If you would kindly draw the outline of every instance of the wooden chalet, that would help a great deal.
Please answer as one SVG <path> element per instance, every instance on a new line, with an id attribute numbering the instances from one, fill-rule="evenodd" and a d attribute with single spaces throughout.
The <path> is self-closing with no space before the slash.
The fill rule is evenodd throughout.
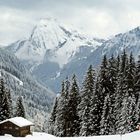
<path id="1" fill-rule="evenodd" d="M 24 118 L 20 117 L 16 117 L 14 118 L 8 119 L 1 122 L 0 123 L 0 135 L 10 134 L 11 135 L 17 137 L 24 137 L 29 134 L 31 134 L 31 132 L 30 127 L 33 126 L 33 123 L 29 121 Z"/>

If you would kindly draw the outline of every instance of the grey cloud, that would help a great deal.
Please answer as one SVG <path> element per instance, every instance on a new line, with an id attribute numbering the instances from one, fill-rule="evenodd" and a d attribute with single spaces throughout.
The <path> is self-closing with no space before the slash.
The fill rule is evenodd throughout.
<path id="1" fill-rule="evenodd" d="M 92 33 L 96 36 L 106 37 L 112 35 L 116 33 L 123 32 L 136 26 L 140 25 L 140 21 L 138 20 L 140 15 L 140 8 L 139 10 L 140 0 L 0 0 L 0 21 L 1 19 L 0 26 L 0 44 L 1 40 L 5 43 L 9 43 L 13 40 L 19 39 L 19 37 L 26 36 L 26 32 L 32 29 L 34 25 L 40 18 L 44 18 L 49 15 L 67 24 L 72 24 L 79 28 L 83 28 L 85 33 L 89 33 L 94 32 Z M 13 25 L 17 25 L 13 28 Z M 7 37 L 9 41 L 7 41 Z"/>

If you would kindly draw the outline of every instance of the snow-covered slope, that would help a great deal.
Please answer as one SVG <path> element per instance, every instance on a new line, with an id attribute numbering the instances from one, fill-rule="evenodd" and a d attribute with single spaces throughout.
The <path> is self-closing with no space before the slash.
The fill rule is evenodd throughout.
<path id="1" fill-rule="evenodd" d="M 47 19 L 42 19 L 33 30 L 29 39 L 20 40 L 14 43 L 7 47 L 7 49 L 14 53 L 30 70 L 37 78 L 40 81 L 44 84 L 46 84 L 56 92 L 60 90 L 59 88 L 61 84 L 61 81 L 67 76 L 71 76 L 74 72 L 78 77 L 81 82 L 85 73 L 85 72 L 90 64 L 93 64 L 94 67 L 97 67 L 100 63 L 103 56 L 105 53 L 109 58 L 112 54 L 116 55 L 120 54 L 125 48 L 128 53 L 132 52 L 136 58 L 140 53 L 140 26 L 128 32 L 119 34 L 107 40 L 98 39 L 93 37 L 88 37 L 85 35 L 81 34 L 76 31 L 67 28 L 63 25 L 58 22 L 55 19 L 49 18 Z"/>
<path id="2" fill-rule="evenodd" d="M 44 133 L 38 133 L 34 132 L 33 135 L 26 136 L 25 138 L 21 137 L 23 138 L 19 137 L 13 137 L 9 135 L 4 136 L 0 136 L 0 139 L 3 140 L 139 140 L 140 136 L 140 131 L 136 131 L 138 132 L 134 132 L 129 134 L 121 135 L 123 136 L 117 135 L 104 136 L 100 136 L 84 137 L 68 137 L 70 138 L 66 137 L 67 138 L 63 137 L 57 137 Z"/>
<path id="3" fill-rule="evenodd" d="M 85 72 L 91 63 L 96 69 L 99 66 L 102 59 L 105 54 L 109 57 L 113 54 L 116 56 L 122 53 L 124 49 L 125 49 L 128 54 L 131 52 L 133 52 L 134 57 L 137 59 L 140 54 L 140 27 L 135 28 L 125 33 L 118 34 L 102 43 L 101 45 L 97 47 L 93 50 L 86 46 L 82 46 L 82 47 L 79 52 L 81 53 L 76 53 L 72 60 L 66 65 L 63 68 L 60 72 L 59 77 L 55 77 L 53 82 L 53 79 L 52 82 L 54 85 L 56 90 L 59 87 L 57 86 L 60 82 L 61 81 L 68 75 L 72 75 L 74 72 L 77 75 L 80 81 L 81 82 L 85 73 Z M 49 83 L 48 80 L 47 82 Z"/>
<path id="4" fill-rule="evenodd" d="M 136 58 L 140 53 L 140 27 L 138 27 L 134 29 L 122 34 L 115 35 L 114 37 L 107 41 L 103 44 L 102 44 L 101 48 L 102 46 L 102 55 L 104 54 L 108 54 L 108 55 L 112 53 L 114 53 L 114 55 L 117 55 L 125 49 L 126 49 L 126 51 L 130 53 L 130 52 L 134 52 L 133 53 Z"/>
<path id="5" fill-rule="evenodd" d="M 8 52 L 2 49 L 0 49 L 0 74 L 4 79 L 6 84 L 11 91 L 12 97 L 15 103 L 16 100 L 18 96 L 23 96 L 24 101 L 26 109 L 26 117 L 31 119 L 35 124 L 37 130 L 41 130 L 43 127 L 45 120 L 46 122 L 47 116 L 50 111 L 55 94 L 50 90 L 47 87 L 43 86 L 39 83 L 37 81 L 31 74 L 27 69 L 27 68 L 23 66 L 19 60 L 14 56 Z"/>
<path id="6" fill-rule="evenodd" d="M 91 64 L 93 64 L 96 68 L 99 65 L 103 57 L 103 55 L 107 55 L 107 57 L 110 57 L 113 53 L 115 57 L 116 55 L 117 57 L 117 55 L 122 53 L 124 49 L 125 49 L 128 54 L 130 54 L 132 52 L 136 60 L 138 57 L 139 54 L 140 56 L 140 27 L 138 27 L 136 28 L 131 30 L 125 33 L 118 34 L 111 38 L 112 39 L 107 40 L 99 47 L 93 52 L 92 52 L 90 56 L 88 56 L 86 61 Z M 83 66 L 84 64 L 86 62 L 83 62 Z M 94 57 L 94 61 L 93 59 Z"/>

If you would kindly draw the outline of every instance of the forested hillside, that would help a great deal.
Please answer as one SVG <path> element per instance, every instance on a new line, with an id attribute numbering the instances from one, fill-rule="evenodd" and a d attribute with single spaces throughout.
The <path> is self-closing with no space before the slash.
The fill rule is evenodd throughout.
<path id="1" fill-rule="evenodd" d="M 129 55 L 124 51 L 120 56 L 114 57 L 112 54 L 112 57 L 108 59 L 104 56 L 101 63 L 100 68 L 97 72 L 90 66 L 86 74 L 82 87 L 78 87 L 78 83 L 75 74 L 70 83 L 68 78 L 62 82 L 62 88 L 60 96 L 57 97 L 51 114 L 49 120 L 48 133 L 58 136 L 64 137 L 81 136 L 106 135 L 123 134 L 135 131 L 137 124 L 140 120 L 140 79 L 139 81 L 140 75 L 140 58 L 136 62 L 132 53 Z"/>
<path id="2" fill-rule="evenodd" d="M 39 83 L 36 80 L 28 71 L 26 67 L 23 66 L 17 58 L 8 52 L 2 49 L 0 49 L 0 69 L 1 77 L 3 78 L 6 85 L 11 91 L 11 96 L 15 103 L 16 100 L 18 96 L 22 96 L 23 98 L 27 114 L 27 118 L 30 118 L 35 124 L 36 131 L 37 130 L 41 131 L 43 128 L 44 122 L 46 122 L 47 117 L 52 105 L 53 99 L 55 96 L 55 94 L 50 90 L 46 87 L 43 86 Z"/>

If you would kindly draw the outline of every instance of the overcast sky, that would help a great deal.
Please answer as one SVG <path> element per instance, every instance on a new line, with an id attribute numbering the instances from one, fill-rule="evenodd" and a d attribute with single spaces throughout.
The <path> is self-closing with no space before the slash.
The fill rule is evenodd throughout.
<path id="1" fill-rule="evenodd" d="M 71 25 L 78 29 L 87 34 L 91 34 L 96 37 L 103 38 L 107 38 L 118 33 L 127 31 L 140 25 L 140 0 L 0 0 L 0 44 L 8 44 L 22 38 L 29 36 L 30 33 L 35 24 L 42 18 L 49 17 L 54 17 L 59 21 L 67 25 L 71 26 Z"/>

